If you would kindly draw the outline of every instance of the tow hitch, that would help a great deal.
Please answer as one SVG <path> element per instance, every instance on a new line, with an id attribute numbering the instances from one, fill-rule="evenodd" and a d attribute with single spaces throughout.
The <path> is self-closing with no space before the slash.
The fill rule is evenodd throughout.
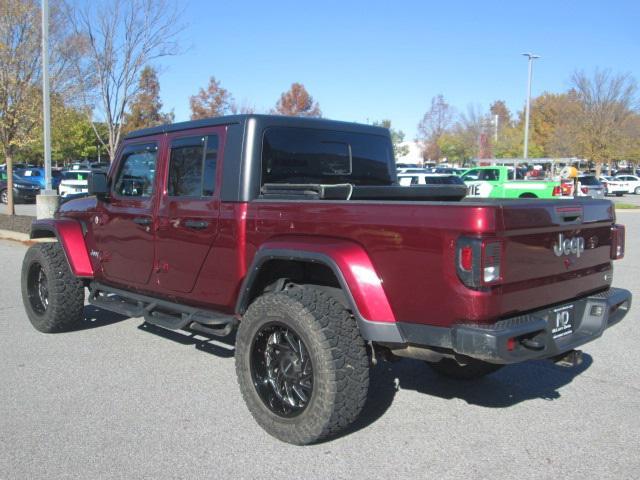
<path id="1" fill-rule="evenodd" d="M 552 361 L 558 365 L 564 367 L 573 367 L 577 366 L 581 364 L 583 359 L 582 358 L 583 352 L 580 350 L 572 350 L 551 358 Z"/>

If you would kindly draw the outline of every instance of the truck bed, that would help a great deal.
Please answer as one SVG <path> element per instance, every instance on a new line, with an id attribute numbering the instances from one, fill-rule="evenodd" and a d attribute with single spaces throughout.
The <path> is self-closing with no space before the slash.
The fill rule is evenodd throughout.
<path id="1" fill-rule="evenodd" d="M 243 263 L 249 265 L 255 252 L 267 241 L 284 238 L 317 238 L 349 240 L 361 245 L 369 255 L 379 275 L 397 321 L 446 326 L 458 323 L 483 323 L 606 289 L 611 283 L 610 228 L 614 216 L 611 202 L 602 200 L 468 200 L 453 202 L 323 201 L 265 200 L 249 202 L 246 215 L 248 256 Z M 481 289 L 471 289 L 461 283 L 456 273 L 455 260 L 456 239 L 462 235 L 487 237 L 503 242 L 504 282 Z M 568 237 L 579 235 L 586 239 L 585 252 L 580 258 L 554 256 L 553 246 L 561 232 Z"/>

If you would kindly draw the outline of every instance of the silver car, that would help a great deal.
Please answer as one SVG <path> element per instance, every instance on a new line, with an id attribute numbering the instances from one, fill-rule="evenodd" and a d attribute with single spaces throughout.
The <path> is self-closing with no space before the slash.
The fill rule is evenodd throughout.
<path id="1" fill-rule="evenodd" d="M 606 191 L 604 185 L 593 175 L 580 175 L 578 178 L 578 188 L 575 196 L 587 196 L 600 199 L 605 197 L 605 193 Z"/>

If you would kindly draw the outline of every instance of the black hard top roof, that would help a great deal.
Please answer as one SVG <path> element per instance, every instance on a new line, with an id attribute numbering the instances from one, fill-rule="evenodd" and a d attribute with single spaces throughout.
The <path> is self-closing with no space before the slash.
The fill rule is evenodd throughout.
<path id="1" fill-rule="evenodd" d="M 185 130 L 214 126 L 238 124 L 243 125 L 251 119 L 255 120 L 260 127 L 273 126 L 284 126 L 306 128 L 319 128 L 382 135 L 389 136 L 389 131 L 383 127 L 331 120 L 320 118 L 294 117 L 275 115 L 244 114 L 216 117 L 164 125 L 133 131 L 126 135 L 124 139 L 129 139 Z"/>

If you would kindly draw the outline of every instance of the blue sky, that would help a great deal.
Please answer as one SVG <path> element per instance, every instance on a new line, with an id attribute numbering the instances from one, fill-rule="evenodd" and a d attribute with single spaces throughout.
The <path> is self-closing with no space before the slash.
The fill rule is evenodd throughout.
<path id="1" fill-rule="evenodd" d="M 519 53 L 530 51 L 541 55 L 534 68 L 533 96 L 545 91 L 559 92 L 567 89 L 572 70 L 603 67 L 640 77 L 640 1 L 481 1 L 473 2 L 437 1 L 276 1 L 229 1 L 193 0 L 185 2 L 181 39 L 185 52 L 179 56 L 166 58 L 156 64 L 160 68 L 161 95 L 166 110 L 174 109 L 177 121 L 189 119 L 189 97 L 207 84 L 209 76 L 214 75 L 239 103 L 247 102 L 263 112 L 272 108 L 281 94 L 295 81 L 302 82 L 319 103 L 325 117 L 362 122 L 388 118 L 411 139 L 415 137 L 417 124 L 428 107 L 431 97 L 440 93 L 460 111 L 472 104 L 487 108 L 494 99 L 504 99 L 512 112 L 523 108 L 526 90 L 526 60 Z"/>

